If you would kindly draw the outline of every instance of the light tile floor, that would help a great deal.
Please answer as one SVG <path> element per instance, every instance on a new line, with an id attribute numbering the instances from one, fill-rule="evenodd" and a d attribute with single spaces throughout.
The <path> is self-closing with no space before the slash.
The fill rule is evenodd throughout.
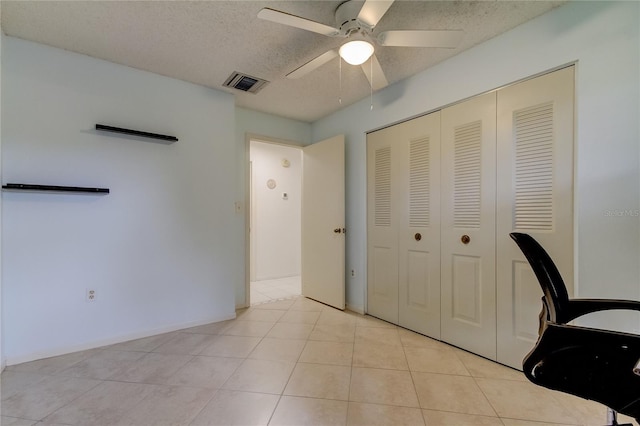
<path id="1" fill-rule="evenodd" d="M 521 373 L 458 349 L 370 317 L 336 310 L 302 297 L 259 305 L 239 311 L 237 319 L 193 328 L 58 357 L 7 367 L 1 377 L 1 421 L 2 425 L 252 425 L 488 425 L 517 426 L 601 425 L 605 423 L 605 409 L 600 405 L 538 387 L 528 382 Z"/>
<path id="2" fill-rule="evenodd" d="M 282 300 L 294 298 L 301 295 L 301 276 L 293 276 L 282 278 L 250 282 L 250 296 L 251 306 L 256 305 L 277 300 Z"/>

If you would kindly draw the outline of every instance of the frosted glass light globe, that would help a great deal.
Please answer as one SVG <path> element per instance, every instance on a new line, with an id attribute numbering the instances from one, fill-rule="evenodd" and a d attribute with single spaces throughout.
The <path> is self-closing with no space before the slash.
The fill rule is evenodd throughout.
<path id="1" fill-rule="evenodd" d="M 360 65 L 365 62 L 370 58 L 374 51 L 374 47 L 368 42 L 360 40 L 352 41 L 346 43 L 340 47 L 339 52 L 340 56 L 348 63 L 352 65 Z"/>

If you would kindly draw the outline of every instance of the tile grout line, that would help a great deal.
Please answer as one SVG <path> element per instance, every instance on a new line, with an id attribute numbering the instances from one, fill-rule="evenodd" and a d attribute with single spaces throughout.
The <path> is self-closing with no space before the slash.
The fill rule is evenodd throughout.
<path id="1" fill-rule="evenodd" d="M 472 378 L 474 383 L 481 392 L 483 396 L 487 402 L 494 412 L 497 418 L 499 418 L 502 423 L 502 419 L 498 412 L 496 408 L 478 382 L 478 378 L 473 375 L 471 375 Z"/>
<path id="2" fill-rule="evenodd" d="M 267 422 L 268 426 L 271 422 L 282 400 L 283 395 L 297 365 L 297 360 L 292 369 L 286 382 L 283 387 L 281 392 L 270 416 Z M 293 304 L 287 309 L 287 313 L 291 311 Z M 304 349 L 304 346 L 303 348 L 299 355 L 298 356 L 298 361 Z M 305 348 L 306 346 L 307 343 L 305 343 Z M 285 314 L 283 316 L 287 314 L 285 312 Z M 307 340 L 306 342 L 308 342 L 308 338 Z"/>
<path id="3" fill-rule="evenodd" d="M 347 407 L 345 424 L 349 419 L 349 414 L 352 413 L 351 405 L 356 403 L 389 407 L 412 408 L 392 403 L 388 403 L 357 401 L 351 401 L 351 391 L 353 387 L 355 354 L 358 332 L 367 329 L 379 328 L 374 326 L 368 327 L 366 323 L 359 324 L 359 316 L 355 318 L 353 329 L 353 339 L 348 346 L 343 346 L 343 350 L 351 347 L 351 357 L 349 365 L 349 374 L 346 400 L 323 397 L 286 395 L 286 389 L 291 383 L 292 378 L 297 368 L 304 364 L 308 364 L 328 366 L 340 366 L 341 364 L 329 364 L 314 362 L 305 362 L 301 361 L 304 351 L 312 342 L 341 343 L 340 338 L 336 341 L 330 340 L 311 340 L 312 334 L 320 324 L 318 322 L 328 320 L 329 324 L 324 324 L 329 329 L 335 328 L 342 317 L 349 325 L 351 320 L 337 312 L 332 316 L 333 312 L 323 305 L 319 311 L 303 309 L 308 306 L 301 301 L 306 299 L 298 297 L 284 309 L 262 309 L 252 306 L 248 309 L 266 311 L 285 311 L 274 321 L 258 321 L 250 319 L 244 321 L 263 322 L 268 322 L 272 325 L 260 336 L 228 335 L 224 334 L 230 327 L 239 322 L 243 322 L 242 318 L 231 320 L 226 326 L 222 327 L 213 334 L 209 333 L 191 333 L 185 332 L 181 334 L 196 334 L 204 336 L 213 336 L 217 338 L 222 336 L 256 338 L 256 343 L 248 353 L 241 357 L 233 356 L 201 355 L 213 342 L 208 345 L 204 345 L 197 353 L 178 354 L 155 352 L 162 346 L 176 340 L 182 331 L 177 331 L 170 337 L 155 345 L 155 341 L 150 345 L 153 349 L 136 350 L 108 349 L 108 346 L 97 348 L 99 350 L 87 357 L 70 363 L 61 368 L 56 369 L 56 365 L 65 365 L 65 360 L 44 366 L 52 372 L 44 374 L 36 372 L 28 372 L 13 371 L 19 374 L 30 374 L 40 376 L 44 379 L 49 378 L 56 378 L 90 380 L 96 380 L 96 384 L 82 394 L 68 401 L 39 420 L 30 420 L 42 425 L 42 420 L 77 401 L 83 395 L 107 383 L 112 382 L 152 386 L 158 389 L 175 386 L 181 388 L 211 389 L 211 396 L 205 401 L 200 409 L 191 413 L 190 423 L 194 422 L 216 397 L 222 391 L 224 386 L 238 370 L 251 356 L 257 349 L 259 345 L 265 342 L 269 334 L 273 331 L 277 324 L 293 324 L 298 325 L 309 324 L 303 321 L 305 317 L 313 317 L 309 315 L 298 315 L 298 321 L 287 322 L 281 320 L 291 312 L 318 312 L 310 331 L 304 338 L 289 339 L 288 337 L 281 337 L 291 340 L 299 340 L 304 341 L 302 348 L 293 362 L 293 366 L 279 394 L 251 391 L 237 390 L 237 392 L 244 392 L 263 395 L 277 395 L 278 399 L 272 399 L 273 407 L 269 416 L 268 423 L 272 422 L 279 407 L 282 407 L 283 397 L 287 396 L 304 399 L 347 402 Z M 108 378 L 104 379 L 96 379 L 85 377 L 77 377 L 65 374 L 65 372 L 82 363 L 107 352 L 125 352 L 142 354 L 141 360 L 153 354 L 160 355 L 174 355 L 189 356 L 189 360 L 172 372 L 166 380 L 162 383 L 114 380 Z M 168 383 L 171 378 L 196 359 L 195 357 L 233 359 L 241 360 L 232 370 L 224 382 L 218 387 L 214 389 L 188 385 L 172 385 Z M 464 413 L 453 411 L 424 408 L 418 394 L 414 375 L 421 372 L 413 371 L 408 361 L 407 348 L 411 349 L 412 345 L 405 345 L 400 334 L 400 328 L 394 327 L 398 336 L 408 371 L 410 375 L 414 392 L 417 398 L 418 405 L 423 423 L 428 424 L 425 415 L 425 410 L 441 411 L 454 414 L 479 416 L 493 419 L 497 418 L 500 423 L 507 424 L 503 419 L 510 419 L 514 417 L 500 417 L 494 405 L 480 384 L 484 380 L 493 380 L 515 382 L 523 382 L 507 375 L 504 379 L 499 376 L 494 377 L 491 370 L 489 378 L 472 374 L 460 353 L 454 352 L 455 358 L 461 362 L 468 375 L 443 373 L 439 372 L 428 372 L 426 373 L 455 377 L 472 377 L 474 385 L 480 390 L 485 400 L 493 410 L 493 415 Z M 404 369 L 376 367 L 356 367 L 390 371 L 406 371 Z M 572 411 L 571 401 L 561 400 L 561 406 L 568 412 Z M 120 419 L 126 419 L 131 413 L 134 408 L 130 408 L 120 414 Z M 577 415 L 575 415 L 572 422 L 566 422 L 573 424 L 581 424 Z M 469 358 L 470 365 L 474 368 L 478 368 L 473 360 Z M 147 401 L 151 395 L 146 395 L 140 402 Z M 189 341 L 188 347 L 198 347 Z M 29 389 L 34 386 L 29 385 L 24 388 Z M 264 318 L 270 315 L 264 314 Z M 228 391 L 235 391 L 229 388 Z M 302 302 L 297 303 L 298 299 Z M 326 311 L 327 315 L 322 314 Z M 38 366 L 37 368 L 46 369 Z M 500 404 L 501 400 L 496 402 Z M 532 422 L 535 420 L 526 420 Z M 346 375 L 346 368 L 344 374 Z"/>
<path id="4" fill-rule="evenodd" d="M 424 425 L 428 425 L 426 419 L 424 415 L 424 409 L 420 400 L 415 383 L 413 372 L 409 364 L 408 359 L 406 353 L 406 348 L 398 331 L 400 342 L 406 362 L 407 362 L 408 371 L 410 376 L 418 404 L 418 409 L 419 407 L 421 417 Z"/>
<path id="5" fill-rule="evenodd" d="M 345 420 L 345 426 L 348 422 L 349 416 L 349 412 L 351 408 L 352 404 L 351 403 L 356 401 L 352 401 L 351 395 L 351 391 L 353 383 L 353 371 L 354 367 L 355 349 L 355 345 L 358 325 L 356 320 L 354 329 L 354 333 L 352 345 L 351 358 L 350 370 L 349 385 L 347 397 L 347 417 Z"/>

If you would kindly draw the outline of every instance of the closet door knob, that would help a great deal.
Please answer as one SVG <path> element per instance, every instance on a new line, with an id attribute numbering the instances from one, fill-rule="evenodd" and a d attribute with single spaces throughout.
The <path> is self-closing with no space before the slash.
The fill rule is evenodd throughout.
<path id="1" fill-rule="evenodd" d="M 470 241 L 470 237 L 466 234 L 461 237 L 461 242 L 466 245 L 467 243 L 468 245 Z"/>
<path id="2" fill-rule="evenodd" d="M 416 233 L 414 236 L 414 238 L 416 241 L 420 241 L 422 237 L 421 234 L 422 233 Z"/>

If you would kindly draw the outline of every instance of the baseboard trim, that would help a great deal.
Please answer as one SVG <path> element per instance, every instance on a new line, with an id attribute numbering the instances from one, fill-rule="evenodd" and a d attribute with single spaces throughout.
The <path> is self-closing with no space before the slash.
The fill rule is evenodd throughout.
<path id="1" fill-rule="evenodd" d="M 92 341 L 76 345 L 67 346 L 15 356 L 10 356 L 5 359 L 2 367 L 14 365 L 37 360 L 69 354 L 75 352 L 93 349 L 105 346 L 156 335 L 175 331 L 221 321 L 236 319 L 235 311 L 233 314 L 214 317 L 201 320 L 177 324 L 161 327 L 154 329 L 141 331 Z"/>

